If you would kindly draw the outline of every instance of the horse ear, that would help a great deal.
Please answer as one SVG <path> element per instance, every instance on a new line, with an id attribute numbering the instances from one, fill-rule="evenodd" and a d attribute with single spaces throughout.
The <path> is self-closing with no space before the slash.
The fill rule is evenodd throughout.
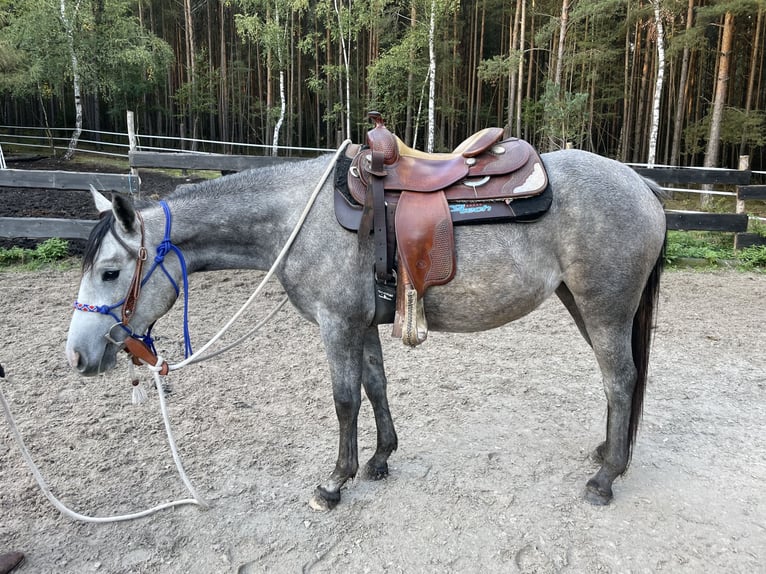
<path id="1" fill-rule="evenodd" d="M 135 230 L 136 214 L 132 201 L 121 194 L 115 194 L 111 207 L 117 220 L 121 226 L 126 232 L 131 233 Z"/>
<path id="2" fill-rule="evenodd" d="M 97 210 L 100 214 L 112 210 L 112 202 L 102 194 L 96 190 L 96 188 L 92 185 L 90 185 L 90 191 L 95 204 Z"/>

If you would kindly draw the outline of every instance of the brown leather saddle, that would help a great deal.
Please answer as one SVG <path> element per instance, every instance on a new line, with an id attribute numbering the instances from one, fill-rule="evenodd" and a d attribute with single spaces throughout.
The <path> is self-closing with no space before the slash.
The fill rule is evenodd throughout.
<path id="1" fill-rule="evenodd" d="M 469 137 L 451 153 L 427 153 L 412 149 L 387 129 L 379 112 L 369 112 L 375 126 L 367 132 L 367 146 L 351 145 L 335 168 L 335 210 L 337 219 L 343 227 L 359 233 L 361 242 L 372 231 L 375 250 L 376 305 L 375 323 L 394 322 L 394 336 L 401 336 L 405 343 L 414 346 L 426 340 L 427 328 L 422 299 L 428 287 L 447 283 L 455 276 L 456 260 L 453 225 L 513 221 L 531 221 L 541 216 L 550 206 L 552 197 L 542 161 L 534 148 L 526 142 L 517 138 L 502 139 L 502 128 L 486 128 Z"/>

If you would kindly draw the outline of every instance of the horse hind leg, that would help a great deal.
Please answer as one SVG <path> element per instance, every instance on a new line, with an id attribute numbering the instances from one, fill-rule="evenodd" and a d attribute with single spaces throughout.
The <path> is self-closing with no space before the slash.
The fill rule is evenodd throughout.
<path id="1" fill-rule="evenodd" d="M 618 331 L 613 347 L 593 346 L 603 374 L 608 403 L 606 441 L 596 449 L 595 457 L 601 459 L 602 466 L 593 478 L 588 481 L 586 489 L 586 498 L 594 504 L 607 504 L 612 496 L 611 485 L 614 478 L 624 472 L 629 464 L 642 412 L 643 400 L 648 377 L 648 366 L 653 324 L 658 304 L 660 282 L 664 261 L 664 243 L 641 294 L 637 308 L 630 322 Z"/>
<path id="2" fill-rule="evenodd" d="M 607 400 L 607 414 L 606 439 L 596 450 L 593 457 L 601 463 L 599 470 L 586 484 L 585 498 L 594 505 L 607 505 L 613 497 L 612 484 L 617 477 L 624 473 L 628 466 L 632 448 L 631 420 L 633 416 L 637 373 L 632 356 L 630 340 L 630 325 L 619 328 L 595 331 L 593 338 L 593 347 L 602 373 L 604 390 Z"/>

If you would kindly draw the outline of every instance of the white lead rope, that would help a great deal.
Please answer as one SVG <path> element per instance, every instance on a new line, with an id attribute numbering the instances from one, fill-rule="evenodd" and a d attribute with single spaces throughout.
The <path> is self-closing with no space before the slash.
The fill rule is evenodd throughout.
<path id="1" fill-rule="evenodd" d="M 300 217 L 291 234 L 269 270 L 251 296 L 221 329 L 218 333 L 211 338 L 204 346 L 180 363 L 169 365 L 169 371 L 177 370 L 198 361 L 201 355 L 223 336 L 226 331 L 235 323 L 260 293 L 266 283 L 273 275 L 292 245 L 332 170 L 341 154 L 350 143 L 351 139 L 347 139 L 341 143 L 334 156 L 333 160 L 329 162 L 320 180 L 309 199 Z"/>
<path id="2" fill-rule="evenodd" d="M 153 372 L 169 446 L 180 477 L 192 497 L 161 504 L 143 511 L 128 514 L 103 517 L 92 517 L 75 512 L 68 508 L 52 494 L 28 450 L 18 429 L 0 384 L 0 400 L 6 418 L 24 459 L 45 496 L 60 512 L 75 520 L 89 522 L 102 523 L 132 520 L 153 514 L 160 510 L 182 505 L 192 504 L 208 509 L 208 503 L 197 493 L 186 474 L 175 444 L 166 407 L 163 385 L 159 371 L 164 359 L 158 357 L 157 365 L 147 365 Z M 169 366 L 169 370 L 177 370 L 191 364 L 212 358 L 239 344 L 262 326 L 288 301 L 287 297 L 283 298 L 264 320 L 259 323 L 247 334 L 228 346 L 214 353 L 204 354 L 240 317 L 252 303 L 272 276 L 292 245 L 340 155 L 351 142 L 348 138 L 342 143 L 320 179 L 289 238 L 273 264 L 252 295 L 216 335 L 201 348 L 182 362 Z"/>
<path id="3" fill-rule="evenodd" d="M 46 498 L 63 514 L 75 520 L 97 523 L 105 523 L 132 520 L 150 515 L 160 510 L 182 505 L 193 504 L 208 509 L 208 503 L 199 496 L 187 478 L 175 445 L 170 426 L 164 399 L 164 393 L 161 383 L 157 385 L 159 398 L 169 444 L 180 476 L 193 498 L 178 500 L 161 504 L 143 511 L 122 515 L 99 517 L 88 516 L 76 512 L 70 509 L 57 499 L 50 490 L 39 469 L 33 460 L 18 429 L 5 396 L 0 385 L 0 400 L 6 420 L 26 462 Z M 7 381 L 12 383 L 12 376 L 8 375 Z"/>

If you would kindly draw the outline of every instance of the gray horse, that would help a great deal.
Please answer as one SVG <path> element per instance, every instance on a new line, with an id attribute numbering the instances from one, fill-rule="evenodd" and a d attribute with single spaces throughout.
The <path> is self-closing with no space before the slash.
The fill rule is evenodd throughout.
<path id="1" fill-rule="evenodd" d="M 424 297 L 430 330 L 470 333 L 497 327 L 526 315 L 555 293 L 565 306 L 598 359 L 608 406 L 606 439 L 594 452 L 602 467 L 586 484 L 585 498 L 595 504 L 606 504 L 612 499 L 612 482 L 627 469 L 639 422 L 646 380 L 651 330 L 663 261 L 666 225 L 658 188 L 621 163 L 581 151 L 567 150 L 542 155 L 554 199 L 550 211 L 536 222 L 456 226 L 457 272 L 450 284 L 431 288 Z M 136 206 L 118 195 L 110 204 L 103 196 L 96 200 L 104 216 L 90 237 L 83 263 L 83 274 L 66 347 L 69 363 L 83 375 L 102 373 L 114 367 L 117 354 L 131 334 L 141 334 L 174 305 L 182 278 L 182 258 L 189 273 L 233 268 L 268 269 L 283 246 L 329 160 L 320 158 L 230 175 L 179 190 L 163 206 L 154 202 Z M 358 472 L 357 421 L 363 387 L 371 403 L 377 426 L 377 449 L 364 468 L 364 475 L 377 479 L 388 474 L 387 460 L 398 444 L 390 411 L 378 326 L 371 324 L 374 313 L 373 244 L 340 227 L 333 212 L 333 182 L 327 182 L 276 275 L 294 306 L 307 319 L 317 325 L 330 367 L 335 408 L 339 424 L 339 452 L 334 471 L 316 488 L 311 505 L 326 510 L 339 502 L 341 486 Z M 144 246 L 164 246 L 163 273 L 138 268 L 143 287 L 137 300 L 125 303 L 126 293 L 135 287 L 136 255 Z M 127 309 L 131 328 L 121 328 Z M 176 252 L 169 254 L 167 236 Z M 172 212 L 172 231 L 167 220 Z"/>

